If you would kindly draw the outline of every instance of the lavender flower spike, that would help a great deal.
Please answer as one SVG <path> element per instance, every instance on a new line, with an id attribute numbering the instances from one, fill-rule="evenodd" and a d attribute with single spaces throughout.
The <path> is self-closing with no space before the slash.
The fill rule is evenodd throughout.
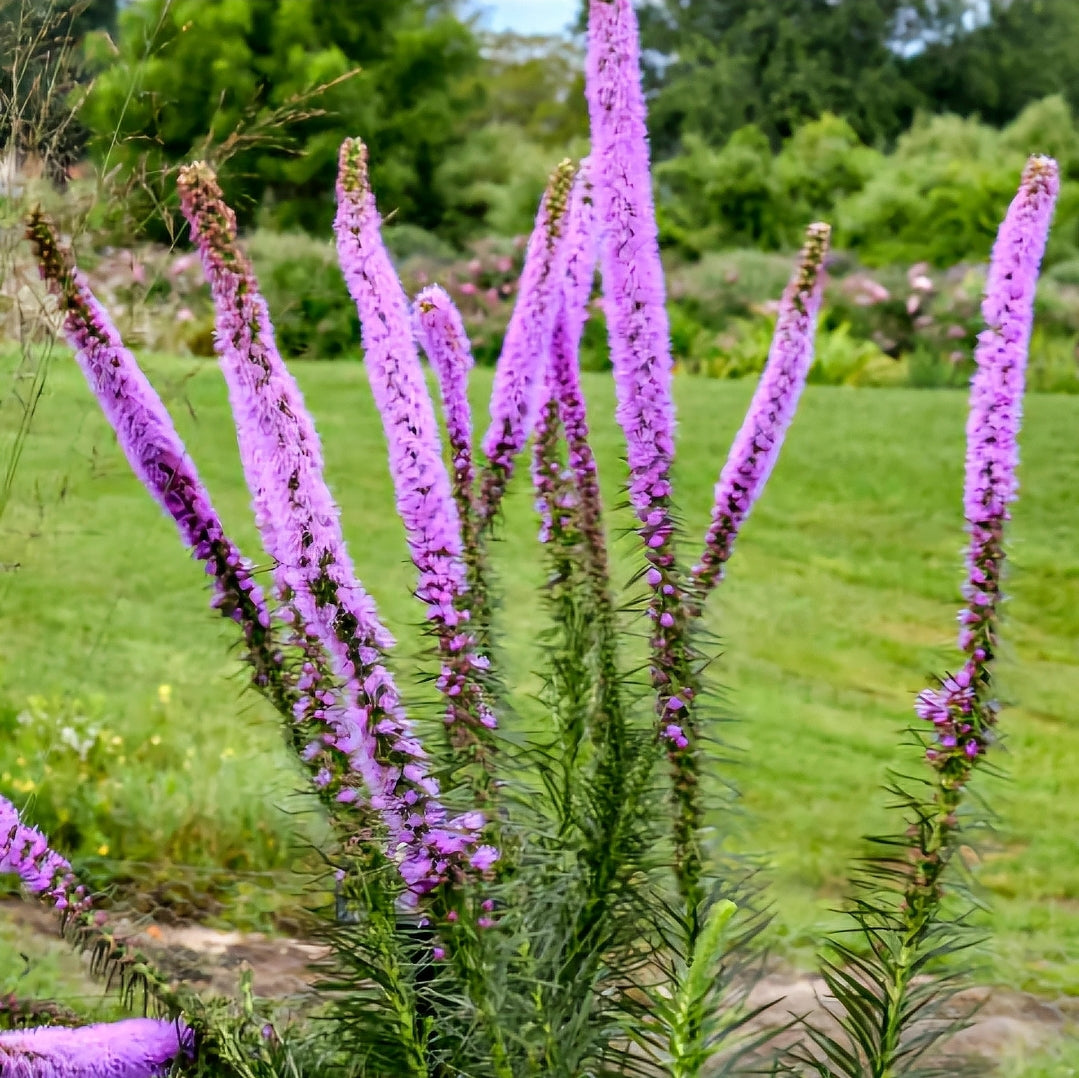
<path id="1" fill-rule="evenodd" d="M 1018 444 L 1029 342 L 1033 323 L 1036 284 L 1059 187 L 1059 169 L 1053 159 L 1034 155 L 1027 164 L 1017 196 L 1011 204 L 994 245 L 982 309 L 987 326 L 975 350 L 976 370 L 972 380 L 967 432 L 964 510 L 970 539 L 966 557 L 967 579 L 962 590 L 968 606 L 960 613 L 959 646 L 966 658 L 962 668 L 919 696 L 916 712 L 934 725 L 937 745 L 928 752 L 930 761 L 954 782 L 962 784 L 972 764 L 987 748 L 998 707 L 986 697 L 990 686 L 990 667 L 996 648 L 1004 557 L 1003 534 L 1017 490 Z"/>
<path id="2" fill-rule="evenodd" d="M 641 78 L 637 20 L 631 0 L 589 0 L 586 88 L 591 125 L 597 214 L 601 228 L 600 262 L 617 399 L 616 417 L 626 436 L 630 502 L 637 516 L 648 566 L 651 667 L 658 736 L 667 748 L 676 808 L 674 831 L 676 876 L 687 908 L 696 909 L 704 897 L 699 885 L 703 861 L 700 844 L 703 810 L 699 789 L 700 758 L 694 710 L 698 687 L 676 560 L 670 474 L 675 450 L 675 415 L 672 394 L 673 367 L 649 165 L 649 153 Z"/>
<path id="3" fill-rule="evenodd" d="M 171 1072 L 171 1065 L 180 1053 L 191 1048 L 191 1032 L 175 1022 L 161 1019 L 136 1018 L 72 1029 L 52 1027 L 0 1032 L 0 1073 L 6 1078 L 161 1078 Z"/>
<path id="4" fill-rule="evenodd" d="M 486 526 L 494 518 L 513 472 L 515 457 L 522 451 L 536 421 L 541 386 L 558 308 L 564 263 L 562 236 L 563 218 L 576 169 L 568 159 L 556 167 L 542 200 L 528 247 L 519 292 L 496 369 L 490 408 L 492 422 L 482 443 L 489 462 L 481 481 L 480 519 Z"/>
<path id="5" fill-rule="evenodd" d="M 466 587 L 459 519 L 441 452 L 437 423 L 413 337 L 408 302 L 381 238 L 380 221 L 368 176 L 366 147 L 358 140 L 349 140 L 341 148 L 337 192 L 338 207 L 335 228 L 340 265 L 360 317 L 365 362 L 372 391 L 384 425 L 398 506 L 414 561 L 419 571 L 418 596 L 433 607 L 431 618 L 453 624 L 457 616 L 452 604 Z"/>
<path id="6" fill-rule="evenodd" d="M 425 749 L 412 732 L 382 652 L 393 642 L 379 620 L 375 604 L 356 579 L 340 528 L 339 511 L 325 483 L 320 443 L 297 386 L 278 353 L 269 316 L 249 263 L 235 243 L 235 219 L 224 203 L 212 171 L 200 163 L 180 171 L 181 203 L 201 255 L 217 308 L 217 344 L 235 416 L 241 459 L 267 549 L 277 562 L 276 583 L 301 638 L 308 633 L 320 642 L 343 689 L 339 699 L 327 701 L 317 690 L 317 671 L 310 671 L 302 682 L 297 718 L 323 724 L 324 731 L 308 763 L 317 764 L 321 752 L 336 769 L 338 755 L 346 759 L 350 768 L 326 775 L 340 803 L 358 800 L 362 783 L 387 832 L 387 855 L 396 861 L 412 896 L 419 896 L 465 870 L 468 857 L 477 844 L 483 817 L 475 813 L 450 821 L 438 800 L 439 784 L 427 774 Z"/>
<path id="7" fill-rule="evenodd" d="M 175 522 L 183 540 L 214 578 L 215 591 L 214 606 L 243 627 L 256 685 L 265 689 L 277 681 L 279 665 L 270 632 L 270 614 L 248 563 L 226 535 L 207 493 L 164 405 L 73 262 L 70 253 L 60 247 L 52 224 L 37 210 L 30 217 L 28 235 L 36 250 L 41 273 L 60 301 L 64 314 L 63 331 L 78 363 L 116 434 L 120 445 L 137 477 Z"/>
<path id="8" fill-rule="evenodd" d="M 463 533 L 467 531 L 476 510 L 474 496 L 475 468 L 472 453 L 472 416 L 467 394 L 468 376 L 474 364 L 471 348 L 460 314 L 449 295 L 438 285 L 427 287 L 416 297 L 412 313 L 414 331 L 438 378 L 442 399 L 451 456 L 454 468 L 453 489 Z M 466 552 L 470 544 L 465 536 Z"/>
<path id="9" fill-rule="evenodd" d="M 579 501 L 580 524 L 589 559 L 589 567 L 595 588 L 606 593 L 608 582 L 608 569 L 597 464 L 590 444 L 586 406 L 580 382 L 579 349 L 593 287 L 599 242 L 592 163 L 587 157 L 582 162 L 572 190 L 566 217 L 565 277 L 562 306 L 555 324 L 547 390 L 557 401 L 568 448 L 568 461 Z M 606 604 L 610 596 L 600 598 Z"/>
<path id="10" fill-rule="evenodd" d="M 586 84 L 592 132 L 596 206 L 602 229 L 600 255 L 617 397 L 617 418 L 627 437 L 631 500 L 652 562 L 665 572 L 674 565 L 670 551 L 674 529 L 668 506 L 675 423 L 671 389 L 672 365 L 664 286 L 652 196 L 644 101 L 641 87 L 637 22 L 631 0 L 590 0 Z"/>
<path id="11" fill-rule="evenodd" d="M 0 875 L 13 874 L 19 877 L 28 892 L 51 901 L 57 910 L 79 912 L 88 907 L 90 900 L 83 887 L 77 884 L 69 862 L 50 848 L 47 838 L 35 828 L 23 824 L 19 812 L 11 802 L 0 795 Z"/>
<path id="12" fill-rule="evenodd" d="M 764 487 L 778 458 L 812 363 L 815 328 L 823 291 L 823 264 L 830 238 L 830 226 L 820 223 L 809 226 L 796 273 L 783 295 L 769 357 L 745 419 L 737 435 L 716 486 L 712 520 L 700 560 L 691 571 L 693 579 L 688 589 L 692 593 L 691 612 L 698 617 L 709 592 L 720 580 L 739 531 Z"/>
<path id="13" fill-rule="evenodd" d="M 443 665 L 438 685 L 447 698 L 446 720 L 457 747 L 471 756 L 486 759 L 485 732 L 497 726 L 480 684 L 488 663 L 478 654 L 475 639 L 468 626 L 470 618 L 460 519 L 441 451 L 437 422 L 414 341 L 408 303 L 381 238 L 380 221 L 368 176 L 366 148 L 357 140 L 346 140 L 342 147 L 337 188 L 338 210 L 335 225 L 340 264 L 361 321 L 365 363 L 376 404 L 383 419 L 397 504 L 419 577 L 417 595 L 428 604 L 428 616 L 438 636 Z"/>

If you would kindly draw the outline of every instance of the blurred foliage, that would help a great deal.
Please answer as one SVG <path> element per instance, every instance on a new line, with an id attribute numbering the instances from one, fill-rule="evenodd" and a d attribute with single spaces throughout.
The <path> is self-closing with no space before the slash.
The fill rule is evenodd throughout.
<path id="1" fill-rule="evenodd" d="M 247 222 L 255 218 L 282 228 L 327 228 L 331 217 L 338 147 L 345 136 L 358 135 L 370 145 L 373 178 L 386 210 L 396 210 L 421 227 L 435 227 L 443 217 L 443 204 L 433 179 L 437 162 L 466 132 L 469 107 L 463 78 L 480 62 L 476 37 L 454 16 L 451 4 L 424 0 L 360 0 L 347 4 L 328 4 L 307 0 L 138 0 L 122 10 L 115 48 L 102 43 L 96 61 L 100 69 L 84 111 L 97 161 L 105 171 L 117 167 L 130 178 L 139 197 L 135 204 L 147 223 L 158 219 L 154 208 L 173 199 L 170 168 L 195 156 L 216 162 L 231 202 Z"/>
<path id="2" fill-rule="evenodd" d="M 80 48 L 89 33 L 110 30 L 115 24 L 118 0 L 0 0 L 0 144 L 7 153 L 37 157 L 45 174 L 61 185 L 66 180 L 69 168 L 83 155 L 87 133 L 77 114 L 88 72 Z"/>
<path id="3" fill-rule="evenodd" d="M 1079 130 L 1067 102 L 1059 94 L 1031 104 L 1002 131 L 959 116 L 920 114 L 889 156 L 864 146 L 846 120 L 828 113 L 798 129 L 773 156 L 763 131 L 753 126 L 740 129 L 718 150 L 697 135 L 687 135 L 683 151 L 656 167 L 662 242 L 689 259 L 720 246 L 751 245 L 770 250 L 793 247 L 808 221 L 822 217 L 835 225 L 837 247 L 852 250 L 867 265 L 911 264 L 925 259 L 938 268 L 987 258 L 1004 210 L 1014 195 L 1025 158 L 1034 151 L 1056 155 L 1065 178 L 1047 259 L 1049 267 L 1079 254 Z"/>
<path id="4" fill-rule="evenodd" d="M 845 118 L 863 142 L 872 146 L 890 146 L 919 111 L 977 116 L 998 127 L 1009 123 L 1030 103 L 1059 92 L 1074 107 L 1079 107 L 1079 6 L 1072 0 L 658 0 L 639 5 L 648 74 L 651 131 L 660 157 L 673 156 L 691 133 L 718 147 L 748 122 L 760 127 L 775 148 L 804 124 L 829 111 Z"/>

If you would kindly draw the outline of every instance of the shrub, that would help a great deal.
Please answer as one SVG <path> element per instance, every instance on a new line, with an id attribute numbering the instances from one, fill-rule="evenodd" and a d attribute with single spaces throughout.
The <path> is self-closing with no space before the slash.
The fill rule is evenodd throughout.
<path id="1" fill-rule="evenodd" d="M 318 240 L 303 233 L 280 234 L 259 230 L 248 239 L 251 256 L 264 283 L 266 300 L 273 312 L 283 353 L 291 357 L 317 359 L 353 358 L 357 356 L 358 324 L 354 306 L 350 301 L 335 258 L 332 243 Z"/>

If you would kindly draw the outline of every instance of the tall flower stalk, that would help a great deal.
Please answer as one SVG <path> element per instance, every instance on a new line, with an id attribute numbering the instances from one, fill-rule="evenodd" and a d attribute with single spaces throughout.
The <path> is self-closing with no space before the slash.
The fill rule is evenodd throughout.
<path id="1" fill-rule="evenodd" d="M 394 642 L 379 620 L 374 602 L 356 578 L 341 532 L 339 511 L 325 483 L 320 444 L 298 388 L 277 350 L 269 315 L 248 262 L 235 243 L 235 219 L 223 201 L 213 173 L 204 165 L 194 165 L 180 172 L 181 203 L 214 295 L 217 317 L 217 345 L 236 420 L 241 458 L 265 544 L 274 561 L 279 594 L 295 621 L 319 641 L 342 688 L 332 706 L 310 697 L 301 700 L 299 710 L 324 724 L 321 742 L 334 766 L 343 757 L 348 769 L 327 767 L 327 781 L 337 786 L 336 799 L 347 804 L 366 797 L 386 828 L 386 854 L 396 862 L 410 894 L 416 898 L 469 870 L 470 860 L 480 869 L 490 865 L 494 852 L 478 843 L 483 817 L 477 812 L 450 820 L 439 800 L 439 784 L 428 772 L 426 751 L 411 729 L 383 654 Z"/>
<path id="2" fill-rule="evenodd" d="M 476 472 L 472 446 L 473 428 L 471 409 L 467 394 L 469 374 L 474 364 L 470 343 L 460 314 L 449 295 L 439 285 L 431 285 L 417 296 L 412 309 L 413 329 L 438 378 L 453 470 L 452 488 L 461 524 L 463 545 L 466 557 L 476 544 L 469 530 L 474 528 L 477 510 L 475 486 Z"/>
<path id="3" fill-rule="evenodd" d="M 809 226 L 797 269 L 782 297 L 768 360 L 743 422 L 716 485 L 711 522 L 701 556 L 692 569 L 686 597 L 692 616 L 699 616 L 709 593 L 716 586 L 732 553 L 737 535 L 762 491 L 778 459 L 786 433 L 792 421 L 813 360 L 816 322 L 823 293 L 823 270 L 830 237 L 830 226 L 819 223 Z"/>
<path id="4" fill-rule="evenodd" d="M 598 602 L 609 604 L 609 572 L 597 466 L 590 442 L 586 407 L 580 381 L 579 351 L 591 296 L 598 254 L 598 231 L 595 209 L 595 187 L 590 159 L 586 159 L 581 164 L 572 189 L 565 220 L 564 285 L 554 327 L 546 381 L 544 406 L 553 401 L 566 438 L 569 471 L 576 493 L 578 516 L 588 558 L 588 569 Z"/>
<path id="5" fill-rule="evenodd" d="M 29 220 L 28 237 L 34 246 L 41 274 L 61 304 L 64 335 L 137 477 L 174 521 L 184 543 L 214 579 L 214 606 L 241 626 L 255 685 L 285 711 L 291 706 L 282 677 L 281 658 L 271 633 L 270 612 L 250 566 L 227 536 L 207 492 L 164 405 L 130 351 L 124 347 L 120 334 L 75 266 L 70 252 L 61 247 L 53 225 L 37 210 Z"/>
<path id="6" fill-rule="evenodd" d="M 565 214 L 576 167 L 566 159 L 554 171 L 541 203 L 528 246 L 517 299 L 498 360 L 490 406 L 491 424 L 482 442 L 487 461 L 480 480 L 479 514 L 483 528 L 488 530 L 498 511 L 518 455 L 522 451 L 535 425 L 543 380 L 560 298 L 565 261 L 562 237 Z"/>
<path id="7" fill-rule="evenodd" d="M 335 229 L 340 264 L 361 323 L 365 364 L 377 408 L 383 420 L 397 504 L 418 576 L 417 595 L 427 606 L 427 615 L 436 635 L 442 666 L 437 686 L 446 699 L 445 720 L 455 754 L 454 766 L 466 769 L 476 796 L 485 801 L 492 791 L 492 731 L 498 726 L 482 683 L 489 661 L 481 655 L 470 625 L 471 610 L 460 517 L 442 455 L 438 427 L 414 340 L 408 301 L 382 241 L 379 215 L 369 181 L 366 148 L 359 140 L 346 140 L 340 152 Z"/>
<path id="8" fill-rule="evenodd" d="M 651 679 L 656 698 L 656 731 L 668 754 L 677 809 L 674 830 L 676 873 L 688 914 L 690 936 L 698 931 L 703 857 L 700 842 L 703 811 L 700 789 L 700 740 L 694 705 L 699 689 L 695 658 L 690 647 L 682 580 L 676 557 L 676 529 L 672 506 L 671 470 L 675 449 L 675 412 L 672 394 L 673 367 L 652 189 L 636 16 L 631 0 L 589 0 L 586 88 L 591 124 L 596 207 L 600 231 L 600 263 L 617 400 L 616 417 L 626 436 L 630 501 L 647 558 L 648 616 L 651 622 Z"/>
<path id="9" fill-rule="evenodd" d="M 1037 279 L 1059 186 L 1058 166 L 1050 157 L 1031 157 L 994 245 L 982 309 L 987 326 L 976 347 L 967 430 L 964 509 L 969 537 L 959 639 L 963 665 L 918 696 L 915 713 L 934 728 L 926 754 L 931 771 L 927 795 L 902 794 L 909 820 L 905 838 L 884 839 L 872 876 L 860 882 L 851 914 L 873 951 L 868 960 L 843 941 L 830 942 L 844 966 L 827 964 L 824 976 L 846 1010 L 845 1028 L 856 1050 L 846 1050 L 821 1032 L 813 1033 L 845 1078 L 894 1078 L 908 1074 L 936 1037 L 916 1034 L 910 1026 L 937 997 L 936 983 L 917 979 L 933 956 L 963 945 L 954 927 L 941 922 L 945 875 L 959 846 L 960 814 L 972 776 L 994 740 L 999 706 L 993 687 L 993 665 L 999 632 L 1005 527 L 1017 490 L 1018 441 Z M 898 898 L 893 907 L 880 892 L 880 879 L 892 880 Z M 897 866 L 897 847 L 907 849 L 907 862 Z"/>

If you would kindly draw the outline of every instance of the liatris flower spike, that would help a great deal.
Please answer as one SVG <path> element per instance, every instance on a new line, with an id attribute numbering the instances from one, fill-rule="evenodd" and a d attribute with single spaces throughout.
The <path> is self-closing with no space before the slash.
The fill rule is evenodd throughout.
<path id="1" fill-rule="evenodd" d="M 572 480 L 580 529 L 587 548 L 590 573 L 598 590 L 605 593 L 608 583 L 607 559 L 597 465 L 590 445 L 586 408 L 580 382 L 579 349 L 593 284 L 598 253 L 598 237 L 591 160 L 586 158 L 581 164 L 572 189 L 565 219 L 565 279 L 558 316 L 555 322 L 543 401 L 540 411 L 541 417 L 553 401 L 564 431 L 568 450 L 569 476 Z M 536 472 L 541 479 L 545 467 L 537 453 Z M 549 520 L 545 499 L 541 498 L 543 515 Z"/>
<path id="2" fill-rule="evenodd" d="M 35 1029 L 0 1032 L 0 1073 L 6 1078 L 162 1078 L 170 1073 L 175 1059 L 191 1047 L 192 1039 L 190 1032 L 176 1022 L 146 1018 L 135 1018 L 112 1023 L 73 1028 L 44 1027 Z"/>
<path id="3" fill-rule="evenodd" d="M 334 226 L 342 271 L 359 313 L 365 363 L 375 402 L 384 423 L 398 509 L 414 561 L 419 571 L 418 597 L 431 606 L 430 617 L 452 626 L 459 615 L 455 607 L 466 587 L 459 519 L 442 456 L 437 423 L 413 337 L 408 302 L 381 238 L 379 215 L 369 183 L 366 148 L 359 140 L 347 140 L 341 148 L 337 191 L 338 209 Z"/>
<path id="4" fill-rule="evenodd" d="M 75 879 L 69 862 L 50 848 L 47 838 L 37 829 L 23 824 L 19 812 L 11 802 L 0 795 L 0 875 L 12 874 L 18 877 L 27 891 L 51 902 L 60 911 L 78 912 L 90 906 L 90 899 L 85 890 Z"/>
<path id="5" fill-rule="evenodd" d="M 297 632 L 318 638 L 343 688 L 342 698 L 330 709 L 310 695 L 299 706 L 326 729 L 321 741 L 335 767 L 330 780 L 339 785 L 337 800 L 348 804 L 361 796 L 361 786 L 387 829 L 386 854 L 396 862 L 414 898 L 469 869 L 468 860 L 477 850 L 483 815 L 473 812 L 451 821 L 438 801 L 439 783 L 427 773 L 426 752 L 410 727 L 393 677 L 384 664 L 383 650 L 392 644 L 372 600 L 356 578 L 341 532 L 339 511 L 325 483 L 320 444 L 296 384 L 277 351 L 269 315 L 249 264 L 235 243 L 235 220 L 225 205 L 212 172 L 202 164 L 181 170 L 181 203 L 201 255 L 217 309 L 217 344 L 235 415 L 241 458 L 268 552 L 276 559 L 279 592 L 299 620 Z M 349 763 L 345 771 L 336 767 L 338 755 Z"/>
<path id="6" fill-rule="evenodd" d="M 663 276 L 653 202 L 636 16 L 631 0 L 589 0 L 586 88 L 591 123 L 593 175 L 600 236 L 600 264 L 617 401 L 616 417 L 626 436 L 630 502 L 636 514 L 648 564 L 651 671 L 655 700 L 657 736 L 667 749 L 677 810 L 674 826 L 676 874 L 688 907 L 697 908 L 702 897 L 698 884 L 702 867 L 699 739 L 694 711 L 698 688 L 675 549 L 675 524 L 671 504 L 671 470 L 675 449 L 675 413 L 672 394 L 673 370 Z"/>
<path id="7" fill-rule="evenodd" d="M 473 432 L 471 410 L 467 395 L 468 377 L 474 362 L 466 331 L 460 314 L 449 295 L 440 286 L 434 285 L 422 291 L 415 300 L 412 314 L 414 331 L 438 378 L 453 468 L 453 489 L 463 532 L 466 555 L 471 545 L 466 534 L 476 513 L 474 485 L 475 471 L 472 449 Z"/>
<path id="8" fill-rule="evenodd" d="M 487 774 L 492 748 L 487 732 L 498 725 L 483 692 L 482 680 L 489 663 L 480 655 L 468 623 L 471 617 L 460 518 L 442 455 L 437 423 L 414 340 L 408 303 L 381 238 L 379 217 L 368 176 L 366 148 L 357 140 L 347 140 L 341 148 L 337 189 L 338 209 L 335 225 L 339 258 L 348 288 L 357 306 L 363 336 L 364 358 L 374 398 L 384 424 L 397 505 L 418 574 L 417 596 L 428 605 L 428 618 L 437 634 L 443 663 L 438 686 L 447 699 L 445 718 L 455 749 L 467 758 L 479 760 Z"/>
<path id="9" fill-rule="evenodd" d="M 967 429 L 964 511 L 970 538 L 966 557 L 967 579 L 962 590 L 968 606 L 960 613 L 959 647 L 967 658 L 959 671 L 919 697 L 916 713 L 934 726 L 936 744 L 928 750 L 931 762 L 951 783 L 962 784 L 990 741 L 998 705 L 986 696 L 990 687 L 989 668 L 996 649 L 1004 558 L 1003 535 L 1017 491 L 1018 441 L 1037 278 L 1059 189 L 1059 172 L 1055 160 L 1037 155 L 1028 162 L 1019 191 L 1002 225 L 993 251 L 982 309 L 987 328 L 978 339 Z"/>
<path id="10" fill-rule="evenodd" d="M 797 270 L 782 298 L 769 357 L 746 416 L 716 485 L 712 519 L 701 558 L 691 571 L 692 579 L 687 587 L 691 612 L 698 616 L 710 591 L 715 587 L 732 552 L 737 535 L 765 485 L 777 460 L 813 361 L 815 328 L 823 291 L 823 264 L 829 245 L 830 227 L 820 223 L 809 226 Z"/>
<path id="11" fill-rule="evenodd" d="M 28 236 L 36 250 L 40 272 L 62 305 L 64 334 L 85 377 L 117 435 L 118 441 L 135 474 L 176 524 L 183 540 L 214 578 L 215 606 L 242 626 L 256 685 L 272 692 L 280 676 L 280 663 L 270 633 L 270 614 L 249 565 L 225 533 L 209 497 L 163 403 L 131 353 L 124 346 L 117 329 L 75 267 L 70 253 L 60 246 L 52 224 L 38 211 L 29 219 Z"/>
<path id="12" fill-rule="evenodd" d="M 552 176 L 540 206 L 527 251 L 518 294 L 496 369 L 490 407 L 491 423 L 482 443 L 488 462 L 482 477 L 479 510 L 484 526 L 491 524 L 514 469 L 515 458 L 523 449 L 534 425 L 561 292 L 564 265 L 563 220 L 576 168 L 568 159 L 560 164 Z"/>
<path id="13" fill-rule="evenodd" d="M 637 22 L 630 0 L 593 0 L 589 6 L 587 92 L 593 136 L 591 159 L 601 240 L 600 259 L 617 400 L 617 419 L 626 434 L 630 475 L 630 499 L 639 521 L 650 560 L 663 578 L 673 570 L 673 522 L 670 515 L 670 469 L 674 454 L 675 418 L 672 397 L 672 363 L 663 279 L 651 186 L 644 100 L 640 80 Z"/>
<path id="14" fill-rule="evenodd" d="M 904 813 L 904 833 L 873 840 L 876 854 L 855 882 L 858 891 L 849 912 L 862 939 L 857 946 L 835 937 L 829 943 L 836 958 L 825 962 L 822 974 L 845 1013 L 839 1016 L 848 1044 L 837 1043 L 830 1033 L 810 1027 L 811 1038 L 849 1076 L 905 1074 L 953 1021 L 940 1019 L 939 1006 L 959 983 L 946 958 L 969 944 L 968 924 L 944 921 L 945 875 L 959 849 L 962 806 L 969 781 L 992 740 L 998 706 L 992 695 L 992 664 L 999 622 L 1004 529 L 1017 489 L 1018 438 L 1036 282 L 1059 184 L 1057 164 L 1044 156 L 1031 158 L 994 246 L 982 310 L 988 327 L 978 341 L 967 428 L 965 511 L 970 538 L 964 594 L 969 605 L 960 617 L 964 666 L 919 696 L 915 712 L 933 726 L 934 740 L 926 751 L 934 781 L 909 793 L 899 781 L 893 787 Z M 949 970 L 943 979 L 924 975 L 933 968 Z"/>

